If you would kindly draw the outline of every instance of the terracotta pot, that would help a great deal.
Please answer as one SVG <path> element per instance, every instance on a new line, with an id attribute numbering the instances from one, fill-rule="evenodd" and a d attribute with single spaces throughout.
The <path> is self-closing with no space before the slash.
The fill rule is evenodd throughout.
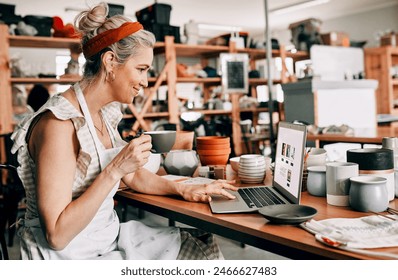
<path id="1" fill-rule="evenodd" d="M 209 155 L 211 156 L 201 155 L 199 154 L 200 161 L 202 166 L 211 165 L 226 165 L 228 161 L 229 155 L 230 154 L 222 155 Z"/>
<path id="2" fill-rule="evenodd" d="M 230 148 L 230 144 L 229 143 L 223 144 L 207 144 L 198 143 L 197 142 L 196 149 L 203 150 L 212 150 L 225 149 Z"/>
<path id="3" fill-rule="evenodd" d="M 229 147 L 225 149 L 208 150 L 197 149 L 197 153 L 200 155 L 223 155 L 228 154 L 228 156 L 231 152 L 231 150 Z"/>
<path id="4" fill-rule="evenodd" d="M 199 144 L 225 144 L 230 143 L 230 139 L 229 137 L 219 136 L 202 136 L 196 138 L 196 143 Z"/>

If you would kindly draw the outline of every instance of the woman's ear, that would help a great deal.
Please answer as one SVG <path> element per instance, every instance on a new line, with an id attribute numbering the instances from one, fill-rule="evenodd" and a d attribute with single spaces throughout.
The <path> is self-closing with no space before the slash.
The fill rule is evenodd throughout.
<path id="1" fill-rule="evenodd" d="M 105 68 L 105 69 L 110 70 L 113 68 L 114 64 L 115 56 L 113 52 L 112 51 L 108 51 L 104 53 L 102 57 L 102 62 Z"/>

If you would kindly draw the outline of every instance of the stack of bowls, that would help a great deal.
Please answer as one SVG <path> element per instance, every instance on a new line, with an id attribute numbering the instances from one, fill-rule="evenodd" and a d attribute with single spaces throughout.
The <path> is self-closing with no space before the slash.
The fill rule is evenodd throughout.
<path id="1" fill-rule="evenodd" d="M 265 157 L 261 155 L 250 154 L 240 156 L 238 174 L 239 178 L 242 183 L 249 183 L 251 184 L 262 183 L 264 180 L 266 172 L 266 161 Z"/>
<path id="2" fill-rule="evenodd" d="M 205 166 L 208 165 L 226 165 L 228 161 L 231 152 L 230 143 L 230 138 L 221 136 L 204 136 L 196 138 L 196 148 L 200 159 L 201 165 Z"/>

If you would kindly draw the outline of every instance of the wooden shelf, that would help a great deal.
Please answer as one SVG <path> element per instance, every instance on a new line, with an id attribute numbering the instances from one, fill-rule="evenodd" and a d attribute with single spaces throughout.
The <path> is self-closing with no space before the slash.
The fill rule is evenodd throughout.
<path id="1" fill-rule="evenodd" d="M 10 35 L 9 40 L 10 46 L 15 47 L 41 48 L 69 48 L 74 45 L 80 44 L 80 40 L 78 39 L 66 38 L 50 37 L 28 36 L 18 36 Z"/>
<path id="2" fill-rule="evenodd" d="M 267 85 L 268 83 L 268 79 L 262 78 L 250 78 L 249 80 L 249 84 L 254 86 L 263 85 Z M 273 84 L 278 84 L 282 82 L 281 80 L 273 80 Z"/>
<path id="3" fill-rule="evenodd" d="M 222 82 L 220 77 L 205 78 L 185 78 L 177 77 L 176 65 L 178 57 L 190 57 L 200 59 L 202 64 L 205 65 L 207 59 L 217 59 L 221 53 L 248 53 L 251 63 L 257 60 L 266 58 L 266 49 L 236 49 L 234 44 L 227 46 L 201 45 L 190 45 L 174 43 L 174 38 L 170 36 L 165 36 L 165 42 L 156 42 L 154 48 L 154 55 L 164 56 L 166 63 L 161 75 L 167 75 L 167 79 L 159 84 L 156 83 L 158 77 L 152 77 L 148 78 L 149 85 L 157 90 L 160 85 L 167 85 L 168 89 L 168 107 L 166 112 L 148 112 L 143 114 L 143 119 L 167 118 L 170 123 L 179 123 L 178 100 L 176 97 L 176 83 L 197 83 L 203 85 L 205 98 L 209 97 L 211 87 L 215 85 L 221 85 Z M 12 119 L 11 84 L 33 84 L 37 83 L 48 84 L 73 84 L 81 78 L 10 78 L 11 73 L 7 61 L 9 61 L 9 47 L 38 48 L 69 49 L 80 44 L 80 39 L 63 38 L 53 37 L 20 36 L 8 35 L 8 27 L 0 23 L 0 92 L 2 92 L 0 106 L 0 132 L 8 132 L 12 131 Z M 227 115 L 231 117 L 233 125 L 233 140 L 236 145 L 235 153 L 239 155 L 241 151 L 240 147 L 241 137 L 239 122 L 241 112 L 267 112 L 269 108 L 255 108 L 239 109 L 239 95 L 231 95 L 231 101 L 233 110 L 193 110 L 208 116 L 219 115 Z M 283 59 L 287 57 L 291 57 L 296 60 L 309 58 L 307 52 L 288 53 L 281 45 L 281 50 L 272 50 L 272 57 L 280 57 Z M 251 86 L 266 85 L 268 81 L 263 78 L 248 79 Z M 137 115 L 127 114 L 123 118 L 133 118 L 137 119 Z M 144 125 L 137 120 L 133 127 Z M 274 79 L 273 84 L 281 83 L 284 81 Z M 153 94 L 151 94 L 151 98 L 145 102 L 152 102 Z"/>
<path id="4" fill-rule="evenodd" d="M 264 112 L 268 112 L 268 108 L 264 107 L 259 107 L 257 108 L 241 108 L 240 110 L 241 114 L 243 112 L 252 112 L 257 113 Z"/>
<path id="5" fill-rule="evenodd" d="M 201 113 L 205 115 L 227 115 L 232 114 L 232 111 L 230 110 L 217 110 L 201 109 L 203 110 L 198 109 L 194 109 L 186 112 L 197 112 Z M 238 110 L 240 113 L 245 112 L 250 112 L 257 113 L 264 112 L 268 112 L 268 108 L 246 108 L 242 109 L 238 109 Z"/>
<path id="6" fill-rule="evenodd" d="M 11 84 L 38 84 L 36 83 L 45 84 L 71 84 L 79 81 L 81 79 L 79 78 L 37 78 L 31 77 L 33 78 L 23 77 L 15 77 L 10 79 Z"/>
<path id="7" fill-rule="evenodd" d="M 391 78 L 390 69 L 396 62 L 398 54 L 398 47 L 388 46 L 381 46 L 383 47 L 369 48 L 364 48 L 365 58 L 365 71 L 367 79 L 373 79 L 378 80 L 378 86 L 376 90 L 377 112 L 379 114 L 391 114 L 398 115 L 398 110 L 394 108 L 393 100 L 397 98 L 396 93 L 397 91 L 398 79 Z"/>
<path id="8" fill-rule="evenodd" d="M 225 46 L 221 46 L 201 45 L 194 45 L 178 44 L 174 44 L 177 56 L 186 57 L 208 57 L 206 58 L 214 57 L 218 57 L 220 53 L 227 52 L 229 52 L 229 48 Z"/>

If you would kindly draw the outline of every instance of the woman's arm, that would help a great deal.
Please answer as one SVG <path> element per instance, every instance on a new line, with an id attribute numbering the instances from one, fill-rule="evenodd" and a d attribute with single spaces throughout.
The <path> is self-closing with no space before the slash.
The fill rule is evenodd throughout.
<path id="1" fill-rule="evenodd" d="M 138 168 L 146 163 L 149 154 L 150 144 L 137 141 L 128 145 L 97 177 L 84 193 L 78 198 L 72 201 L 72 188 L 77 165 L 77 155 L 80 148 L 72 121 L 64 121 L 56 119 L 51 112 L 46 112 L 33 129 L 29 142 L 29 150 L 37 168 L 36 173 L 37 200 L 39 215 L 45 235 L 50 246 L 56 250 L 62 250 L 78 234 L 88 225 L 109 193 L 117 182 L 127 173 L 133 172 Z"/>
<path id="2" fill-rule="evenodd" d="M 157 175 L 152 173 L 144 168 L 140 168 L 134 175 L 130 174 L 123 178 L 124 183 L 135 191 L 148 194 L 161 195 L 181 195 L 185 200 L 199 202 L 207 202 L 211 200 L 211 195 L 222 195 L 230 199 L 236 198 L 224 189 L 235 190 L 236 192 L 237 188 L 231 185 L 234 181 L 217 180 L 210 184 L 203 185 L 187 184 L 183 184 L 167 180 Z"/>

